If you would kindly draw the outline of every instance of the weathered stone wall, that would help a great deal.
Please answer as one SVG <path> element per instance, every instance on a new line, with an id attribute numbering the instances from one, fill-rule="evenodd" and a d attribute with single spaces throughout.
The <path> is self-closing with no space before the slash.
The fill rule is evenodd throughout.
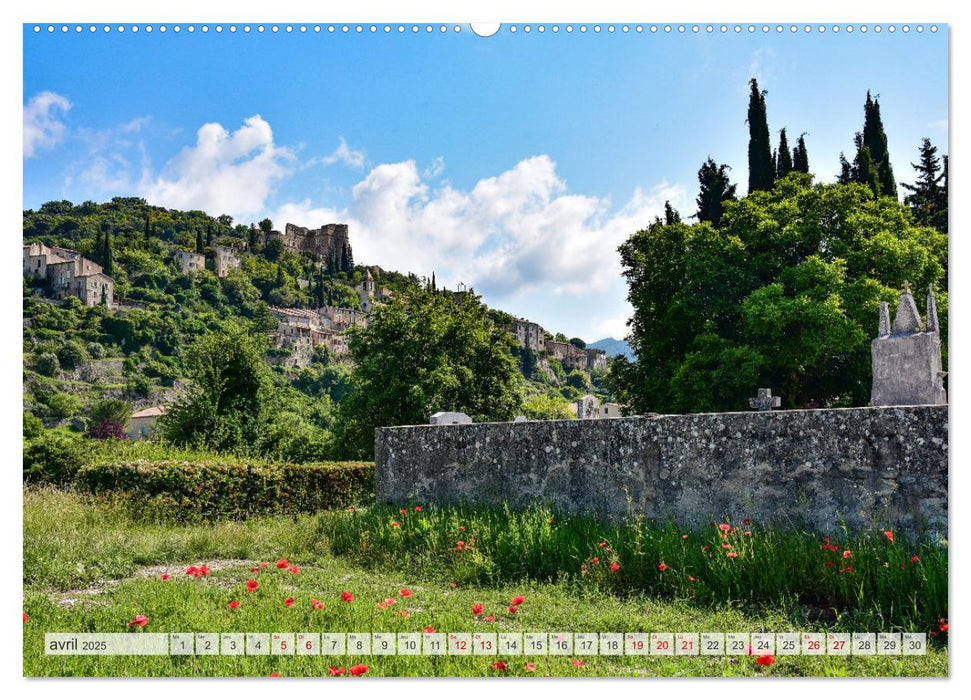
<path id="1" fill-rule="evenodd" d="M 613 517 L 640 514 L 655 520 L 672 519 L 685 527 L 700 526 L 724 517 L 809 527 L 818 532 L 835 530 L 844 520 L 851 529 L 880 528 L 945 535 L 947 531 L 948 447 L 948 406 L 894 407 L 680 415 L 612 419 L 383 428 L 376 430 L 376 495 L 378 502 L 437 504 L 461 502 L 523 506 L 538 502 L 550 503 L 567 511 Z"/>

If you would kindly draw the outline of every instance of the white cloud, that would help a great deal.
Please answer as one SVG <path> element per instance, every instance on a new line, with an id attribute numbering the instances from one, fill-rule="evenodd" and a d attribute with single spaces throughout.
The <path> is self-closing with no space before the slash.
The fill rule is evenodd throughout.
<path id="1" fill-rule="evenodd" d="M 263 210 L 266 200 L 276 184 L 288 173 L 286 164 L 295 157 L 289 149 L 275 146 L 270 125 L 258 115 L 245 119 L 244 125 L 231 133 L 218 123 L 207 123 L 197 131 L 196 145 L 188 147 L 165 165 L 161 175 L 144 177 L 139 189 L 150 202 L 173 208 L 204 210 L 213 214 L 229 213 L 238 218 L 256 214 Z"/>
<path id="2" fill-rule="evenodd" d="M 428 167 L 422 173 L 422 177 L 426 179 L 432 179 L 436 178 L 444 172 L 445 168 L 444 156 L 439 156 L 434 158 Z"/>
<path id="3" fill-rule="evenodd" d="M 62 140 L 66 131 L 66 127 L 61 118 L 72 106 L 69 100 L 65 97 L 56 93 L 47 91 L 37 94 L 28 101 L 23 110 L 23 158 L 33 157 L 40 150 L 50 149 Z"/>
<path id="4" fill-rule="evenodd" d="M 349 167 L 356 169 L 361 169 L 365 166 L 365 152 L 350 149 L 347 144 L 343 136 L 340 135 L 338 148 L 331 154 L 323 158 L 322 161 L 326 166 L 338 162 L 343 163 Z"/>
<path id="5" fill-rule="evenodd" d="M 938 120 L 934 121 L 927 124 L 927 127 L 931 128 L 947 130 L 948 128 L 948 118 Z"/>

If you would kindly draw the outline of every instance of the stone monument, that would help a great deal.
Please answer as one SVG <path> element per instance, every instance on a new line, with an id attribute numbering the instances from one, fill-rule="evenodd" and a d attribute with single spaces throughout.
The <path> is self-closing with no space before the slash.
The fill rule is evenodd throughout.
<path id="1" fill-rule="evenodd" d="M 759 388 L 757 391 L 757 396 L 748 400 L 750 408 L 757 411 L 768 411 L 781 406 L 781 397 L 773 396 L 770 388 Z"/>
<path id="2" fill-rule="evenodd" d="M 947 398 L 943 383 L 946 374 L 943 370 L 940 342 L 940 331 L 933 287 L 929 285 L 926 303 L 926 326 L 919 313 L 908 282 L 904 281 L 892 327 L 887 302 L 881 302 L 878 335 L 871 343 L 872 369 L 871 405 L 875 406 L 947 404 Z"/>
<path id="3" fill-rule="evenodd" d="M 469 424 L 473 423 L 472 419 L 467 414 L 460 412 L 437 412 L 430 417 L 429 423 L 432 425 L 446 425 Z"/>

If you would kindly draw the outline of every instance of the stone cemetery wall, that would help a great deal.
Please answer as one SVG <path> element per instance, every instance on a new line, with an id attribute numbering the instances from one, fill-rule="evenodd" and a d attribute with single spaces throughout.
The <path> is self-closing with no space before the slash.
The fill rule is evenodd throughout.
<path id="1" fill-rule="evenodd" d="M 680 415 L 607 419 L 381 428 L 376 431 L 376 498 L 379 503 L 447 504 L 464 501 L 481 504 L 509 503 L 513 508 L 544 501 L 572 513 L 596 514 L 616 518 L 638 513 L 658 522 L 670 518 L 684 527 L 701 527 L 726 517 L 738 523 L 746 517 L 766 523 L 805 526 L 818 533 L 835 531 L 843 520 L 851 529 L 878 528 L 947 536 L 948 458 L 948 406 L 896 406 L 864 408 Z"/>

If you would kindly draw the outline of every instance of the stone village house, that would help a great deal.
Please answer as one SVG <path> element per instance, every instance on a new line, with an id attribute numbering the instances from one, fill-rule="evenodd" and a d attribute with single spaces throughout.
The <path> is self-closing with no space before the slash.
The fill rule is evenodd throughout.
<path id="1" fill-rule="evenodd" d="M 76 251 L 58 247 L 48 247 L 40 242 L 23 246 L 23 273 L 47 282 L 51 298 L 60 300 L 70 296 L 78 297 L 86 306 L 95 306 L 103 302 L 110 308 L 114 303 L 114 280 L 104 273 L 101 266 L 85 258 Z"/>

